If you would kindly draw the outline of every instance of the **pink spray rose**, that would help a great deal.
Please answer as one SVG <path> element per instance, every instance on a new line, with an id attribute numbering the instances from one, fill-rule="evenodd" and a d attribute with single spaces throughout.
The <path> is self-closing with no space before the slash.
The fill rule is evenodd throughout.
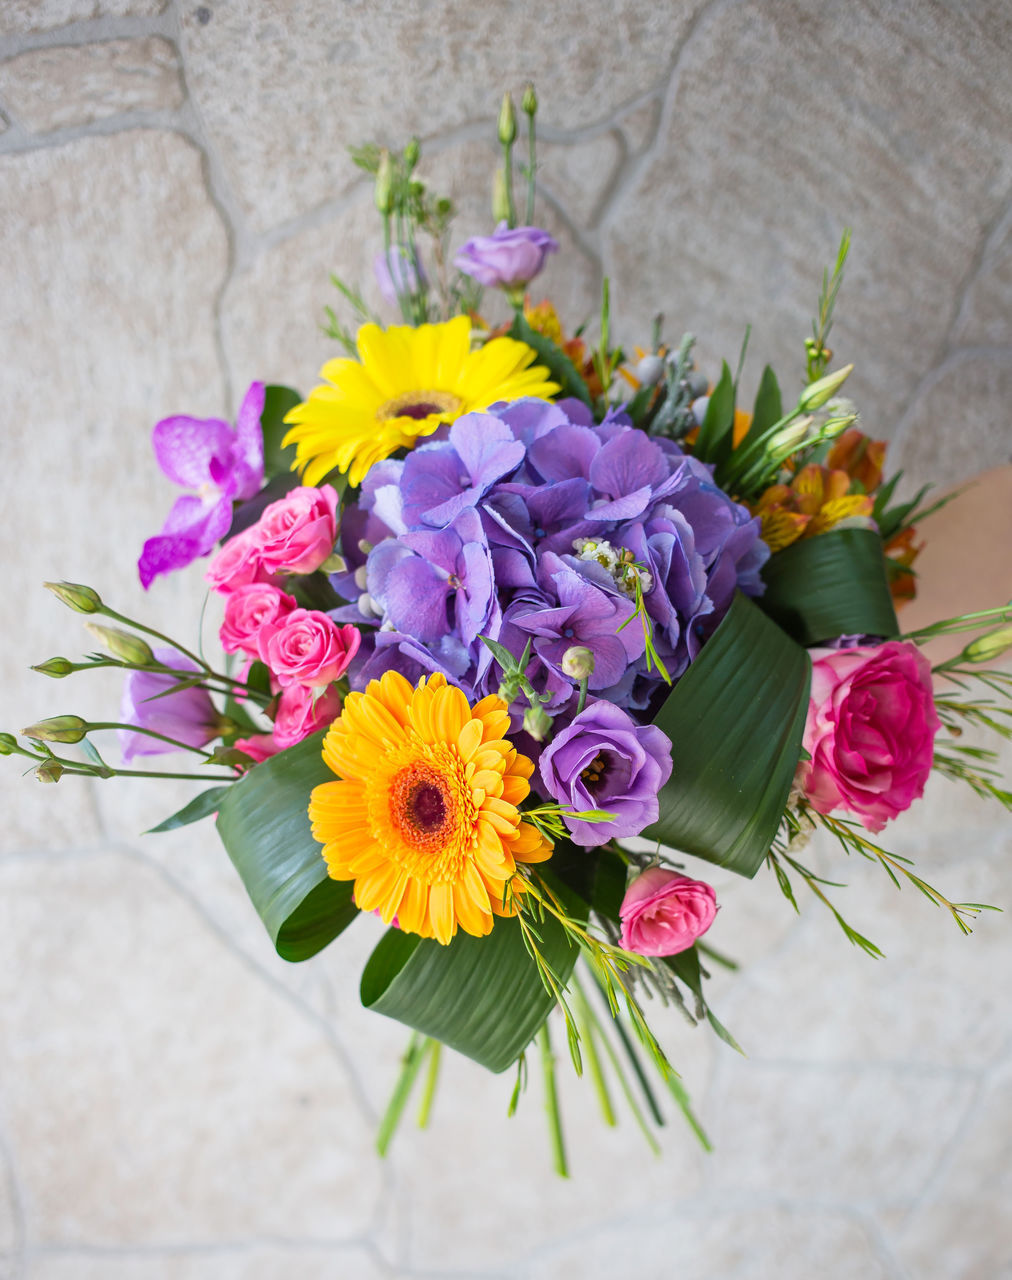
<path id="1" fill-rule="evenodd" d="M 229 594 L 226 601 L 223 622 L 219 633 L 223 649 L 227 652 L 243 652 L 255 657 L 259 656 L 257 637 L 263 626 L 279 622 L 297 607 L 297 601 L 272 584 L 262 583 L 251 583 L 238 588 Z"/>
<path id="2" fill-rule="evenodd" d="M 237 749 L 250 756 L 256 763 L 260 763 L 276 754 L 281 748 L 272 734 L 258 734 L 242 739 L 237 739 L 234 744 Z"/>
<path id="3" fill-rule="evenodd" d="M 283 689 L 294 683 L 310 687 L 322 687 L 338 679 L 346 669 L 357 651 L 360 643 L 360 633 L 351 623 L 339 627 L 326 613 L 304 609 L 295 609 L 277 622 L 262 627 L 258 635 L 259 655 Z"/>
<path id="4" fill-rule="evenodd" d="M 296 745 L 314 732 L 329 725 L 341 712 L 342 702 L 337 690 L 331 687 L 316 698 L 312 689 L 300 684 L 291 684 L 281 692 L 274 724 L 274 740 L 279 748 L 286 748 Z"/>
<path id="5" fill-rule="evenodd" d="M 228 594 L 243 586 L 267 581 L 270 576 L 263 568 L 259 552 L 259 545 L 252 529 L 248 529 L 229 539 L 213 557 L 205 573 L 205 580 L 218 592 Z"/>
<path id="6" fill-rule="evenodd" d="M 312 573 L 332 554 L 337 534 L 337 493 L 331 485 L 324 485 L 320 488 L 298 487 L 267 507 L 252 531 L 257 541 L 261 562 L 269 573 L 282 572 L 304 574 Z"/>
<path id="7" fill-rule="evenodd" d="M 890 641 L 880 645 L 839 650 L 812 649 L 813 671 L 810 701 L 802 745 L 812 758 L 799 766 L 799 781 L 812 807 L 822 814 L 841 808 L 854 814 L 868 830 L 875 832 L 922 795 L 933 761 L 933 741 L 940 724 L 934 705 L 930 664 L 912 642 Z"/>
<path id="8" fill-rule="evenodd" d="M 620 908 L 621 944 L 624 949 L 646 956 L 662 956 L 673 955 L 688 949 L 712 925 L 717 909 L 715 892 L 708 884 L 660 867 L 652 867 L 640 874 L 628 888 Z"/>

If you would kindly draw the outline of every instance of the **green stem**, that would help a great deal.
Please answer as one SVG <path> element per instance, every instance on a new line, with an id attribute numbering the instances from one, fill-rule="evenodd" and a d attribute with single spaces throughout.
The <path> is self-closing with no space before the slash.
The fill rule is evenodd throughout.
<path id="1" fill-rule="evenodd" d="M 508 212 L 508 228 L 513 229 L 516 225 L 516 213 L 513 189 L 512 164 L 512 144 L 503 143 L 504 175 Z"/>
<path id="2" fill-rule="evenodd" d="M 537 1034 L 544 1077 L 545 1093 L 545 1107 L 549 1122 L 549 1132 L 552 1145 L 554 1169 L 559 1176 L 568 1178 L 569 1174 L 566 1158 L 557 1094 L 555 1072 L 555 1061 L 551 1046 L 547 1018 Z"/>
<path id="3" fill-rule="evenodd" d="M 576 715 L 578 715 L 584 710 L 588 694 L 589 677 L 585 677 L 579 681 L 579 691 Z"/>
<path id="4" fill-rule="evenodd" d="M 438 1081 L 442 1045 L 438 1040 L 430 1038 L 427 1042 L 429 1053 L 429 1064 L 424 1089 L 418 1114 L 418 1127 L 423 1129 L 427 1127 Z"/>
<path id="5" fill-rule="evenodd" d="M 121 615 L 107 606 L 103 606 L 99 612 L 136 630 L 163 641 L 198 665 L 204 671 L 213 674 L 207 663 L 196 654 L 187 649 L 176 641 L 152 628 Z"/>
<path id="6" fill-rule="evenodd" d="M 597 1019 L 590 1006 L 582 987 L 574 974 L 571 980 L 576 996 L 577 1013 L 581 1026 L 581 1038 L 586 1054 L 591 1076 L 605 1123 L 612 1127 L 616 1126 L 617 1122 L 595 1042 L 597 1036 L 605 1037 Z"/>
<path id="7" fill-rule="evenodd" d="M 527 184 L 526 226 L 533 226 L 535 197 L 536 146 L 535 135 L 535 121 L 533 115 L 528 115 L 528 148 L 529 156 L 528 161 Z"/>
<path id="8" fill-rule="evenodd" d="M 640 1061 L 621 1021 L 616 1016 L 613 1020 L 614 1026 L 639 1083 L 654 1121 L 659 1126 L 663 1126 L 665 1122 Z M 595 981 L 610 1013 L 611 1011 L 606 990 L 595 973 Z"/>
<path id="9" fill-rule="evenodd" d="M 211 754 L 200 749 L 139 725 L 122 724 L 115 722 L 95 722 L 88 724 L 88 732 L 99 730 L 126 730 L 133 733 L 138 733 L 172 745 L 182 750 L 187 750 L 199 755 L 206 759 L 211 759 Z"/>
<path id="10" fill-rule="evenodd" d="M 601 1040 L 620 1084 L 628 1105 L 640 1130 L 655 1156 L 660 1156 L 661 1149 L 655 1138 L 637 1101 L 617 1055 L 607 1036 L 602 1033 Z M 619 1032 L 650 1104 L 654 1118 L 660 1126 L 664 1123 L 637 1061 L 620 1023 L 617 1019 L 613 1019 L 613 1024 Z"/>
<path id="11" fill-rule="evenodd" d="M 402 1061 L 402 1068 L 379 1128 L 376 1141 L 376 1148 L 379 1155 L 385 1157 L 400 1120 L 424 1057 L 427 1041 L 414 1031 Z"/>

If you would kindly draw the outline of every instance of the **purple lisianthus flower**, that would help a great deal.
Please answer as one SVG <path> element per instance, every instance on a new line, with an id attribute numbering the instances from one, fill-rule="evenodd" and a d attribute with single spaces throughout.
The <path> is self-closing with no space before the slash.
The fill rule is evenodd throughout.
<path id="1" fill-rule="evenodd" d="M 174 416 L 156 423 L 153 434 L 153 447 L 160 469 L 177 484 L 199 492 L 182 496 L 175 502 L 160 534 L 146 540 L 137 566 L 141 582 L 146 590 L 157 576 L 185 566 L 209 552 L 231 527 L 233 501 L 252 498 L 258 493 L 264 478 L 263 443 L 260 421 L 264 406 L 265 384 L 255 381 L 249 388 L 240 407 L 235 430 L 222 420 Z"/>
<path id="2" fill-rule="evenodd" d="M 624 710 L 606 701 L 593 701 L 559 733 L 541 754 L 539 772 L 547 793 L 560 804 L 581 811 L 598 808 L 615 814 L 613 821 L 588 822 L 566 817 L 565 821 L 575 843 L 588 847 L 602 844 L 612 838 L 636 836 L 659 816 L 658 793 L 671 775 L 671 741 L 656 725 L 638 726 Z"/>
<path id="3" fill-rule="evenodd" d="M 473 237 L 464 244 L 454 259 L 457 268 L 486 287 L 516 288 L 527 283 L 542 271 L 547 254 L 557 251 L 558 243 L 550 234 L 536 227 L 518 227 L 511 230 L 504 220 L 496 228 L 492 236 Z"/>
<path id="4" fill-rule="evenodd" d="M 192 747 L 202 747 L 221 734 L 220 717 L 207 691 L 195 686 L 172 693 L 165 693 L 180 681 L 179 676 L 133 669 L 127 676 L 123 691 L 120 713 L 121 723 L 153 731 Z M 121 729 L 118 736 L 124 761 L 128 763 L 137 756 L 161 754 L 180 749 L 145 734 Z M 157 662 L 177 670 L 196 671 L 196 667 L 175 649 L 164 647 L 153 649 Z"/>
<path id="5" fill-rule="evenodd" d="M 381 294 L 388 303 L 396 306 L 399 296 L 407 296 L 419 293 L 427 287 L 428 281 L 419 255 L 400 245 L 391 245 L 388 251 L 378 253 L 374 260 L 374 273 Z"/>

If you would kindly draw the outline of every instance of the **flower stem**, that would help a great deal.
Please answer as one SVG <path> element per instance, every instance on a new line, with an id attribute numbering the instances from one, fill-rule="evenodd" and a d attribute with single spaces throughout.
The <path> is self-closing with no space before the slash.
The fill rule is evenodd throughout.
<path id="1" fill-rule="evenodd" d="M 579 688 L 578 701 L 575 715 L 579 715 L 585 708 L 588 692 L 589 677 L 584 677 L 579 682 Z"/>
<path id="2" fill-rule="evenodd" d="M 577 1016 L 581 1025 L 581 1039 L 586 1055 L 591 1076 L 605 1123 L 612 1127 L 616 1126 L 617 1121 L 597 1050 L 596 1038 L 603 1035 L 599 1021 L 591 1008 L 581 985 L 574 973 L 572 983 L 576 996 Z"/>
<path id="3" fill-rule="evenodd" d="M 429 1064 L 417 1120 L 418 1127 L 423 1129 L 427 1127 L 438 1081 L 442 1044 L 437 1040 L 429 1037 L 427 1044 L 429 1051 Z"/>
<path id="4" fill-rule="evenodd" d="M 376 1141 L 376 1148 L 379 1155 L 385 1157 L 398 1125 L 423 1059 L 427 1041 L 416 1032 L 413 1032 L 402 1061 L 402 1068 L 379 1128 Z"/>
<path id="5" fill-rule="evenodd" d="M 184 743 L 165 735 L 138 725 L 123 724 L 115 722 L 90 722 L 88 726 L 88 732 L 96 730 L 126 730 L 134 733 L 138 733 L 169 744 L 179 749 L 193 752 L 201 756 L 205 759 L 211 759 L 211 754 L 191 745 Z"/>
<path id="6" fill-rule="evenodd" d="M 537 1034 L 544 1077 L 545 1093 L 545 1107 L 549 1122 L 549 1134 L 552 1145 L 554 1167 L 557 1174 L 565 1178 L 569 1178 L 557 1093 L 555 1073 L 555 1060 L 551 1045 L 550 1035 L 546 1018 Z"/>
<path id="7" fill-rule="evenodd" d="M 154 629 L 118 613 L 107 606 L 103 606 L 100 612 L 105 616 L 131 627 L 136 630 L 163 641 L 194 662 L 203 670 L 213 674 L 207 663 L 197 655 L 166 635 Z"/>

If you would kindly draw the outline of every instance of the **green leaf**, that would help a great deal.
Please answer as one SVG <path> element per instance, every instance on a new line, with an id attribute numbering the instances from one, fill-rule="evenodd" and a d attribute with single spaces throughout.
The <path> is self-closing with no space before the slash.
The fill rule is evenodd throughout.
<path id="1" fill-rule="evenodd" d="M 448 946 L 391 928 L 367 961 L 361 980 L 361 997 L 364 1007 L 383 1013 L 446 1044 L 495 1072 L 505 1071 L 525 1050 L 554 1005 L 525 946 L 518 921 L 512 918 L 496 918 L 490 935 L 480 939 L 459 931 Z M 562 985 L 569 979 L 578 953 L 553 917 L 537 922 L 541 951 Z"/>
<path id="2" fill-rule="evenodd" d="M 295 459 L 296 451 L 293 445 L 282 450 L 281 441 L 289 428 L 284 423 L 284 418 L 288 412 L 302 401 L 302 397 L 293 389 L 278 385 L 268 385 L 265 389 L 265 400 L 261 420 L 264 448 L 264 467 L 266 479 L 290 473 Z"/>
<path id="3" fill-rule="evenodd" d="M 890 591 L 880 535 L 876 531 L 864 529 L 841 529 L 799 541 L 772 556 L 762 571 L 768 589 L 759 602 L 762 610 L 798 642 L 809 648 L 849 634 L 895 637 L 899 631 Z"/>
<path id="4" fill-rule="evenodd" d="M 200 793 L 181 809 L 151 829 L 145 834 L 164 833 L 194 823 L 216 812 L 235 783 L 224 786 L 211 788 Z"/>
<path id="5" fill-rule="evenodd" d="M 777 379 L 771 366 L 767 364 L 764 369 L 754 403 L 752 421 L 746 434 L 739 447 L 752 442 L 759 437 L 770 427 L 781 419 L 783 415 L 782 399 Z"/>
<path id="6" fill-rule="evenodd" d="M 576 397 L 591 408 L 591 399 L 587 386 L 576 367 L 564 351 L 548 338 L 533 329 L 524 317 L 518 313 L 508 335 L 526 344 L 537 352 L 539 362 L 547 368 L 553 380 L 560 385 L 562 396 Z"/>
<path id="7" fill-rule="evenodd" d="M 749 877 L 754 875 L 768 852 L 785 807 L 799 757 L 808 701 L 811 665 L 807 654 L 748 599 L 738 592 L 727 615 L 665 701 L 653 722 L 672 739 L 672 775 L 659 794 L 659 820 L 641 834 L 666 846 L 695 855 Z"/>
<path id="8" fill-rule="evenodd" d="M 330 880 L 320 845 L 313 839 L 307 811 L 312 787 L 334 778 L 320 756 L 321 732 L 255 766 L 238 782 L 232 785 L 219 810 L 217 830 L 280 956 L 294 962 L 314 956 L 350 924 L 358 912 L 352 901 L 352 883 Z"/>
<path id="9" fill-rule="evenodd" d="M 735 402 L 734 383 L 729 365 L 724 360 L 720 379 L 710 396 L 703 422 L 693 448 L 693 455 L 707 462 L 718 462 L 730 454 L 733 441 L 733 429 Z"/>

